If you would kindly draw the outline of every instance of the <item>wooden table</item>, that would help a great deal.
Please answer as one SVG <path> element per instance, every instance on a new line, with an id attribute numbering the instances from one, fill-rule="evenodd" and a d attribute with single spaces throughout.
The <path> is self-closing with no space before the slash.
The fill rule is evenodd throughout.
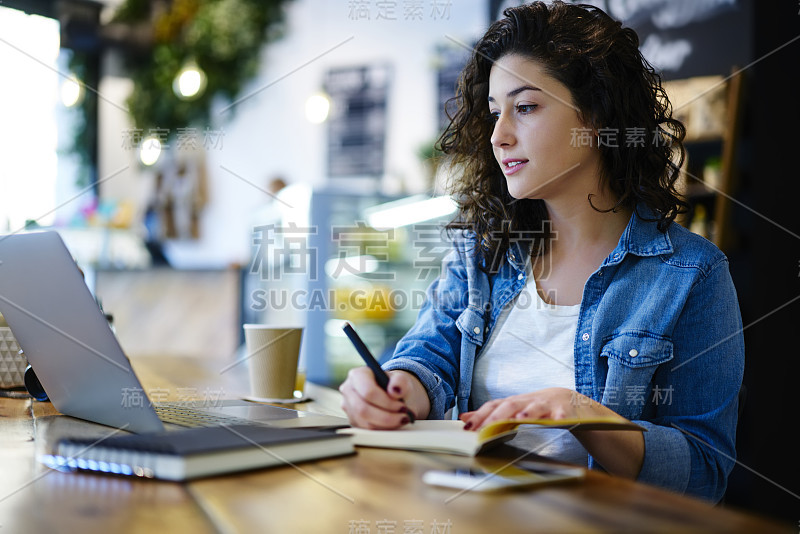
<path id="1" fill-rule="evenodd" d="M 434 533 L 591 532 L 796 532 L 795 528 L 654 488 L 591 471 L 584 481 L 524 491 L 489 494 L 434 488 L 421 482 L 425 470 L 467 467 L 477 460 L 449 455 L 362 448 L 354 455 L 201 480 L 183 484 L 100 475 L 63 473 L 49 470 L 36 462 L 36 455 L 49 450 L 48 440 L 56 433 L 107 432 L 111 429 L 59 415 L 50 404 L 23 399 L 0 399 L 0 533 L 107 532 L 179 532 L 382 533 Z M 215 394 L 229 397 L 243 377 L 241 368 L 220 374 L 221 365 L 173 358 L 136 358 L 133 364 L 146 390 L 174 399 L 194 390 L 199 398 Z M 315 402 L 295 405 L 299 409 L 339 414 L 338 392 L 310 384 L 308 390 Z M 500 456 L 482 459 L 484 463 L 500 465 L 505 460 Z"/>

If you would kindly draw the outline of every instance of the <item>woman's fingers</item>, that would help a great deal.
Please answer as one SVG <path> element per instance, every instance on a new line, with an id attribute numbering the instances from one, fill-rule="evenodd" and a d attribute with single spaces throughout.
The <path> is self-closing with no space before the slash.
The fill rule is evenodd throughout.
<path id="1" fill-rule="evenodd" d="M 478 410 L 466 413 L 461 416 L 461 420 L 465 422 L 465 429 L 470 430 L 476 430 L 493 421 L 512 418 L 518 409 L 517 403 L 513 396 L 505 399 L 499 399 L 490 401 L 481 406 Z"/>
<path id="2" fill-rule="evenodd" d="M 405 404 L 379 387 L 371 371 L 367 367 L 354 368 L 348 373 L 348 377 L 339 389 L 343 397 L 342 408 L 347 414 L 352 425 L 365 428 L 382 429 L 396 428 L 409 422 Z M 402 392 L 403 386 L 400 380 L 396 385 Z M 389 382 L 391 388 L 393 383 Z"/>
<path id="3" fill-rule="evenodd" d="M 389 384 L 387 388 L 387 392 L 389 396 L 401 402 L 408 396 L 412 389 L 411 376 L 407 373 L 389 373 Z"/>
<path id="4" fill-rule="evenodd" d="M 404 411 L 401 413 L 393 413 L 372 405 L 356 396 L 345 396 L 342 405 L 343 410 L 347 413 L 348 418 L 353 426 L 371 429 L 394 429 L 410 422 L 408 415 Z"/>
<path id="5" fill-rule="evenodd" d="M 476 430 L 495 421 L 511 419 L 560 419 L 575 415 L 575 400 L 577 393 L 564 388 L 550 388 L 534 392 L 512 396 L 502 399 L 490 400 L 477 410 L 460 415 L 461 420 L 465 421 L 467 430 Z"/>

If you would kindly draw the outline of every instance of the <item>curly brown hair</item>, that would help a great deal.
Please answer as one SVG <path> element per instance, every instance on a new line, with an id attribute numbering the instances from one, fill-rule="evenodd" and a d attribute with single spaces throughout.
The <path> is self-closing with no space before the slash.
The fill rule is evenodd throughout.
<path id="1" fill-rule="evenodd" d="M 582 121 L 596 129 L 620 132 L 646 132 L 647 141 L 601 146 L 601 179 L 618 200 L 609 211 L 644 206 L 651 210 L 662 233 L 688 206 L 675 187 L 685 155 L 683 143 L 686 128 L 677 120 L 673 119 L 671 105 L 661 85 L 661 78 L 640 52 L 638 35 L 596 7 L 555 1 L 550 5 L 538 2 L 506 9 L 503 18 L 492 24 L 475 46 L 469 61 L 460 75 L 455 95 L 456 112 L 450 116 L 451 122 L 437 142 L 459 173 L 450 186 L 460 208 L 456 219 L 448 226 L 449 230 L 470 230 L 479 235 L 484 268 L 491 272 L 497 270 L 513 236 L 546 231 L 548 214 L 543 201 L 536 199 L 515 199 L 509 194 L 504 176 L 494 157 L 490 139 L 494 126 L 488 110 L 489 75 L 494 62 L 507 55 L 515 54 L 540 62 L 548 74 L 568 88 Z M 545 250 L 547 239 L 536 239 L 530 253 L 539 254 Z"/>

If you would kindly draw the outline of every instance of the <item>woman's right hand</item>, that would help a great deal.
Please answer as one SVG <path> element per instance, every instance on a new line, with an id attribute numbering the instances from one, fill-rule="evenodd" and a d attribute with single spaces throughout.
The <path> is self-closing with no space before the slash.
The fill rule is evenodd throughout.
<path id="1" fill-rule="evenodd" d="M 413 374 L 403 371 L 390 371 L 387 392 L 376 383 L 373 372 L 367 367 L 358 367 L 350 370 L 346 379 L 339 389 L 343 396 L 342 408 L 346 413 L 352 426 L 370 429 L 395 429 L 410 422 L 407 412 L 410 409 L 416 418 L 424 418 L 431 409 L 426 391 L 419 380 Z"/>

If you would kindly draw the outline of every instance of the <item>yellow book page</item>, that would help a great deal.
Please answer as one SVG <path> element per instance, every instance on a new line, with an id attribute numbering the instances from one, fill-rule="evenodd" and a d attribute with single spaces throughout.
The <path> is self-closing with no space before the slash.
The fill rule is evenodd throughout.
<path id="1" fill-rule="evenodd" d="M 603 417 L 551 419 L 518 419 L 497 421 L 479 429 L 479 441 L 482 442 L 513 430 L 522 425 L 533 425 L 551 428 L 557 428 L 591 430 L 631 430 L 646 431 L 646 429 L 620 416 L 601 416 Z"/>

